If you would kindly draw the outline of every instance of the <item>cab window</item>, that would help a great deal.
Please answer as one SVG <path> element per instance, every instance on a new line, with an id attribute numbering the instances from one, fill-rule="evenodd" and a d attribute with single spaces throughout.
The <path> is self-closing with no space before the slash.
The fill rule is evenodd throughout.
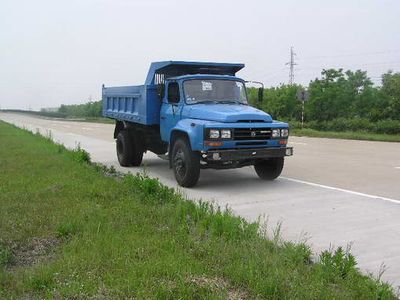
<path id="1" fill-rule="evenodd" d="M 177 82 L 172 82 L 168 84 L 168 102 L 171 103 L 178 103 L 180 99 L 179 86 Z"/>

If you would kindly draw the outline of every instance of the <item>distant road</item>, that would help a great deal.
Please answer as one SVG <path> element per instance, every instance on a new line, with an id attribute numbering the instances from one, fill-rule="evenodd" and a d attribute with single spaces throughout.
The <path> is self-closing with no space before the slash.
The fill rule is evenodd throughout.
<path id="1" fill-rule="evenodd" d="M 214 201 L 224 208 L 227 204 L 235 213 L 253 221 L 263 214 L 271 231 L 278 223 L 282 222 L 282 235 L 284 239 L 297 241 L 306 239 L 316 252 L 329 248 L 331 244 L 337 246 L 350 244 L 362 270 L 377 274 L 383 262 L 387 269 L 382 278 L 400 286 L 400 143 L 392 143 L 296 137 L 290 137 L 290 143 L 295 149 L 294 156 L 286 159 L 286 164 L 282 177 L 272 183 L 259 180 L 252 167 L 230 170 L 202 170 L 199 185 L 191 189 L 179 189 L 190 198 Z M 55 140 L 73 148 L 78 143 L 91 154 L 93 160 L 109 165 L 114 165 L 119 171 L 137 173 L 143 168 L 122 168 L 118 166 L 113 137 L 113 125 L 105 124 L 42 119 L 26 115 L 0 112 L 0 119 L 15 125 L 44 133 L 50 130 Z M 147 153 L 144 157 L 144 167 L 151 176 L 158 177 L 163 183 L 173 187 L 177 187 L 172 171 L 168 167 L 168 162 L 160 159 L 152 153 Z"/>

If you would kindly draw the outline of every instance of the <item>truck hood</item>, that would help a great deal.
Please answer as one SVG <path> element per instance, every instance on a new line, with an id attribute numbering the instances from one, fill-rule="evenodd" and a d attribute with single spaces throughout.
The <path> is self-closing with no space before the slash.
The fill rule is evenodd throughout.
<path id="1" fill-rule="evenodd" d="M 187 106 L 188 111 L 184 114 L 190 118 L 206 120 L 220 122 L 231 123 L 241 121 L 251 121 L 272 122 L 272 119 L 270 115 L 262 111 L 250 106 L 237 104 L 196 104 Z"/>

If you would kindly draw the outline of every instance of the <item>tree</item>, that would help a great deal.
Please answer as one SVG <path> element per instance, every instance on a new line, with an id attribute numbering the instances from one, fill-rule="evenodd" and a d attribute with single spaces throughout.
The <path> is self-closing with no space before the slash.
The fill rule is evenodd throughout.
<path id="1" fill-rule="evenodd" d="M 394 73 L 390 71 L 382 75 L 382 83 L 381 94 L 382 99 L 381 103 L 383 107 L 382 108 L 384 112 L 384 117 L 395 119 L 400 119 L 400 73 Z"/>

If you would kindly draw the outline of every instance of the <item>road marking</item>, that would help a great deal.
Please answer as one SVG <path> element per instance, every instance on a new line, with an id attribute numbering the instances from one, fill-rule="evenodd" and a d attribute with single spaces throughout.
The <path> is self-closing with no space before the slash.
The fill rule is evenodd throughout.
<path id="1" fill-rule="evenodd" d="M 289 142 L 289 144 L 298 145 L 307 145 L 307 143 L 301 142 Z"/>
<path id="2" fill-rule="evenodd" d="M 373 199 L 377 199 L 390 202 L 397 204 L 400 204 L 400 200 L 385 197 L 374 195 L 367 194 L 358 192 L 330 186 L 314 183 L 296 179 L 284 177 L 279 177 L 281 178 L 290 181 L 309 185 L 326 189 L 338 191 L 348 193 L 354 195 L 365 197 Z"/>

